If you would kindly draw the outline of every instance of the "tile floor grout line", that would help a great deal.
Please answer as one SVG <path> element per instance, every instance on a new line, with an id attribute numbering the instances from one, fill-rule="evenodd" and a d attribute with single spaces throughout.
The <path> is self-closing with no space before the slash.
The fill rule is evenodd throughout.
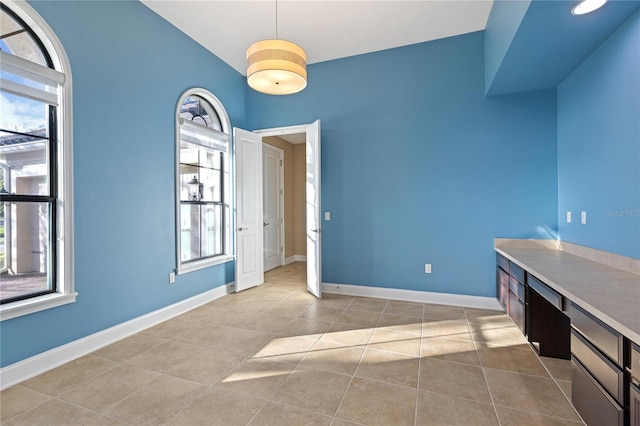
<path id="1" fill-rule="evenodd" d="M 490 399 L 491 403 L 496 419 L 498 426 L 502 425 L 496 406 L 491 389 L 488 384 L 486 373 L 484 369 L 481 357 L 479 356 L 478 349 L 474 335 L 471 331 L 471 326 L 468 318 L 466 308 L 464 311 L 465 318 L 467 321 L 468 326 L 471 333 L 472 340 L 478 359 L 480 367 Z"/>
<path id="2" fill-rule="evenodd" d="M 423 303 L 422 310 L 422 315 L 421 324 L 420 331 L 421 329 L 420 338 L 420 343 L 418 349 L 418 358 L 419 360 L 418 365 L 418 369 L 416 383 L 416 394 L 414 416 L 414 426 L 418 426 L 418 409 L 420 390 L 420 381 L 422 365 L 423 362 L 422 351 L 424 320 L 424 315 L 426 307 Z"/>

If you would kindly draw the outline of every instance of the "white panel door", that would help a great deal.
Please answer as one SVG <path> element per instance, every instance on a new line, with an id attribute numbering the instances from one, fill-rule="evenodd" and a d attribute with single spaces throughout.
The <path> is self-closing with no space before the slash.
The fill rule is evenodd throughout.
<path id="1" fill-rule="evenodd" d="M 265 272 L 280 266 L 283 264 L 283 243 L 282 239 L 283 219 L 283 151 L 264 143 L 263 148 L 263 231 L 264 241 L 264 270 Z"/>
<path id="2" fill-rule="evenodd" d="M 320 135 L 320 119 L 309 125 L 306 131 L 306 208 L 307 242 L 307 284 L 308 290 L 318 298 L 322 297 L 321 260 L 321 197 L 320 150 L 321 146 Z"/>
<path id="3" fill-rule="evenodd" d="M 236 178 L 236 256 L 235 269 L 236 291 L 239 291 L 262 284 L 264 280 L 263 255 L 262 188 L 262 143 L 261 136 L 238 128 L 234 128 L 234 150 Z"/>

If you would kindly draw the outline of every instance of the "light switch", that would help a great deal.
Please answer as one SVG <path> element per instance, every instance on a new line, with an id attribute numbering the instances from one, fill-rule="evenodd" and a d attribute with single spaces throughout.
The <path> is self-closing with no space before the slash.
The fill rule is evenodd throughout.
<path id="1" fill-rule="evenodd" d="M 571 223 L 572 219 L 572 215 L 571 211 L 567 211 L 566 216 L 566 221 L 567 223 Z"/>
<path id="2" fill-rule="evenodd" d="M 331 215 L 329 211 L 328 211 L 326 212 L 325 213 L 325 221 L 330 221 L 331 219 Z"/>
<path id="3" fill-rule="evenodd" d="M 586 224 L 587 222 L 587 215 L 586 211 L 582 211 L 581 214 L 581 222 L 582 224 Z"/>

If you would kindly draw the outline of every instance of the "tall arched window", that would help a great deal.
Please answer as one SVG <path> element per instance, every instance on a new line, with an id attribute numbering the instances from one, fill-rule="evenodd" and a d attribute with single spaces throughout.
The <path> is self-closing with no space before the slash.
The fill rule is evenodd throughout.
<path id="1" fill-rule="evenodd" d="M 56 36 L 40 16 L 26 2 L 2 1 L 0 13 L 0 82 L 1 98 L 0 121 L 0 316 L 3 320 L 72 302 L 76 295 L 73 290 L 72 203 L 71 72 L 65 52 Z"/>
<path id="2" fill-rule="evenodd" d="M 190 89 L 182 95 L 177 106 L 176 121 L 177 134 L 176 142 L 177 242 L 177 256 L 178 274 L 222 263 L 231 260 L 230 222 L 231 218 L 231 169 L 230 165 L 231 129 L 229 119 L 222 105 L 214 95 L 203 89 Z"/>

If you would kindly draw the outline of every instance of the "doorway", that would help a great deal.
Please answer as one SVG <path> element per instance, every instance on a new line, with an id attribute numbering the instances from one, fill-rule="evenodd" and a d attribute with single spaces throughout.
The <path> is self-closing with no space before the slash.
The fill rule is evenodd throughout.
<path id="1" fill-rule="evenodd" d="M 296 157 L 295 150 L 299 150 L 297 157 L 304 158 L 304 166 L 292 167 L 299 177 L 294 177 L 294 185 L 300 188 L 298 200 L 299 211 L 293 213 L 294 223 L 301 232 L 297 233 L 299 245 L 296 250 L 295 236 L 294 232 L 293 256 L 285 257 L 286 261 L 306 260 L 307 278 L 307 290 L 317 297 L 322 297 L 321 282 L 321 211 L 320 196 L 321 192 L 320 159 L 320 121 L 318 120 L 311 124 L 270 129 L 259 130 L 252 132 L 262 137 L 263 143 L 266 137 L 275 136 L 285 140 L 289 139 L 288 143 L 294 146 L 294 157 Z M 286 255 L 287 249 L 286 222 L 283 242 Z M 285 152 L 285 181 L 287 156 Z M 287 222 L 287 215 L 285 210 L 284 221 Z M 290 243 L 288 248 L 292 248 Z"/>
<path id="2" fill-rule="evenodd" d="M 265 225 L 265 272 L 275 267 L 298 261 L 306 261 L 306 223 L 305 204 L 306 200 L 305 187 L 305 164 L 306 150 L 304 133 L 279 136 L 263 136 L 263 185 L 264 189 L 263 200 L 265 215 L 264 221 Z M 272 242 L 276 237 L 270 229 L 273 221 L 276 199 L 281 202 L 282 224 L 280 236 L 281 240 L 280 250 L 282 255 L 278 264 L 274 266 L 269 259 L 273 259 L 273 251 Z M 274 172 L 268 169 L 274 165 L 273 157 L 276 152 L 282 154 L 280 165 L 281 186 L 279 192 L 274 191 L 276 177 Z"/>
<path id="3" fill-rule="evenodd" d="M 321 282 L 321 209 L 320 120 L 310 124 L 254 131 L 250 132 L 234 127 L 234 157 L 236 173 L 236 260 L 235 264 L 236 292 L 264 283 L 264 252 L 263 235 L 264 229 L 262 156 L 264 136 L 278 136 L 305 133 L 305 166 L 304 171 L 305 205 L 305 224 L 307 284 L 307 290 L 317 297 L 322 297 Z"/>

